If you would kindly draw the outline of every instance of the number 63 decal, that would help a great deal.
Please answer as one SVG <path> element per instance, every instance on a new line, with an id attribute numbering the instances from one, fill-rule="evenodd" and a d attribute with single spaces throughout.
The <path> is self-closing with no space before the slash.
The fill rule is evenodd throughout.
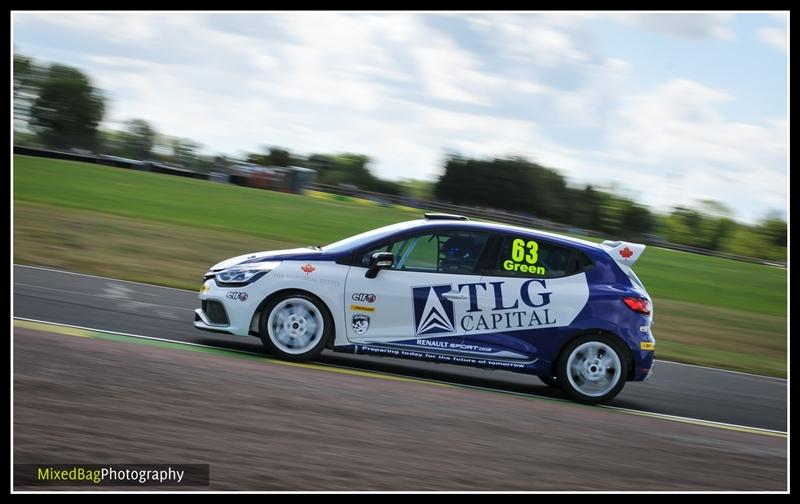
<path id="1" fill-rule="evenodd" d="M 527 241 L 517 238 L 512 243 L 512 249 L 511 254 L 513 262 L 522 262 L 523 260 L 529 264 L 535 264 L 538 259 L 538 242 L 531 240 Z"/>

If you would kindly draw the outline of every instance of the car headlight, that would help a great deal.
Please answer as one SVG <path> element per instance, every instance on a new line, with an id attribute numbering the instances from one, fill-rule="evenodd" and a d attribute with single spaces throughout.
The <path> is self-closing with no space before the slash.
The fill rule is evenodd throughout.
<path id="1" fill-rule="evenodd" d="M 225 284 L 234 284 L 239 285 L 251 283 L 270 271 L 274 269 L 280 265 L 280 261 L 269 261 L 265 262 L 235 266 L 216 273 L 215 276 L 218 283 Z"/>

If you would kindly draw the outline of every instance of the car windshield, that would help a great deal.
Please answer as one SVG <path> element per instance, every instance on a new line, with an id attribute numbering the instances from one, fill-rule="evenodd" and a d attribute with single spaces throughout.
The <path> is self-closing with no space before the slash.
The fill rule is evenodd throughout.
<path id="1" fill-rule="evenodd" d="M 341 252 L 357 248 L 363 245 L 390 235 L 396 232 L 413 227 L 418 224 L 418 221 L 411 221 L 391 225 L 375 229 L 349 237 L 322 247 L 325 252 Z"/>

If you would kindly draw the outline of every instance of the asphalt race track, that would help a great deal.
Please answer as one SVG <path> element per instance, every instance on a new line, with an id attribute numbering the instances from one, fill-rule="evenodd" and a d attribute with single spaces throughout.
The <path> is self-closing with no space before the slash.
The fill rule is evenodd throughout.
<path id="1" fill-rule="evenodd" d="M 262 353 L 261 343 L 256 337 L 244 338 L 198 331 L 192 326 L 193 310 L 199 306 L 197 294 L 193 292 L 45 269 L 14 265 L 14 317 L 159 338 Z M 785 380 L 657 361 L 651 379 L 643 383 L 629 383 L 609 406 L 783 432 L 787 429 L 787 384 Z M 391 358 L 356 356 L 325 351 L 320 359 L 320 363 L 510 392 L 562 399 L 563 393 L 548 388 L 535 377 L 504 371 L 488 371 L 448 365 L 398 360 Z"/>
<path id="2" fill-rule="evenodd" d="M 210 465 L 209 486 L 159 487 L 180 490 L 524 490 L 684 490 L 783 491 L 787 487 L 786 381 L 660 361 L 650 382 L 629 384 L 611 406 L 584 406 L 568 400 L 533 377 L 513 373 L 331 353 L 312 363 L 283 362 L 265 355 L 257 339 L 204 333 L 191 327 L 192 311 L 197 304 L 196 293 L 47 269 L 14 266 L 13 379 L 13 456 L 15 464 L 90 463 L 194 463 Z M 15 467 L 15 490 L 80 490 L 76 486 L 25 484 Z"/>

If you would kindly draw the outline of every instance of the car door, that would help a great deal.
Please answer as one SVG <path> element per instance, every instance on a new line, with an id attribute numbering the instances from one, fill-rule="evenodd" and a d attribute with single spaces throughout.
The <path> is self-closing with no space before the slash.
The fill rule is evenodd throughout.
<path id="1" fill-rule="evenodd" d="M 499 361 L 522 361 L 532 363 L 543 354 L 549 354 L 560 331 L 565 331 L 585 306 L 590 295 L 584 269 L 589 266 L 588 258 L 578 250 L 553 244 L 536 236 L 520 234 L 500 234 L 493 242 L 493 247 L 484 263 L 487 267 L 474 294 L 476 310 L 461 324 L 464 331 L 463 346 L 485 348 L 490 357 Z"/>
<path id="2" fill-rule="evenodd" d="M 345 312 L 349 342 L 360 344 L 387 346 L 452 354 L 459 354 L 462 335 L 458 323 L 470 309 L 469 295 L 462 286 L 480 281 L 480 277 L 476 272 L 476 267 L 488 241 L 489 233 L 465 229 L 451 229 L 443 228 L 406 234 L 356 253 L 353 267 L 349 271 L 345 288 Z M 391 269 L 381 270 L 374 279 L 365 276 L 371 255 L 377 251 L 388 251 L 394 254 L 395 260 Z"/>

